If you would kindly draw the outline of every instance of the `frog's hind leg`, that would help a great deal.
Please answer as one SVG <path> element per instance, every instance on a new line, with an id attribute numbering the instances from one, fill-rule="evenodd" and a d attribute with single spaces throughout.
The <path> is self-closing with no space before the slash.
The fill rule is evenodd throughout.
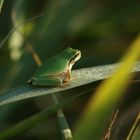
<path id="1" fill-rule="evenodd" d="M 32 85 L 39 86 L 62 86 L 63 84 L 62 80 L 58 78 L 54 77 L 40 77 L 36 78 L 33 78 L 32 81 Z"/>

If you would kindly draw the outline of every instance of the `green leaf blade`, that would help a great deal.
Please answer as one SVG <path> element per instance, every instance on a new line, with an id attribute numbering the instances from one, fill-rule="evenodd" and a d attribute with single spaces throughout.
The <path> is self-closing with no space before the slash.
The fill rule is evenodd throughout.
<path id="1" fill-rule="evenodd" d="M 85 68 L 74 70 L 72 72 L 72 77 L 73 77 L 69 85 L 65 87 L 43 88 L 34 87 L 30 85 L 27 85 L 27 84 L 11 90 L 3 92 L 0 95 L 0 105 L 2 105 L 17 101 L 34 97 L 50 94 L 59 92 L 73 88 L 81 86 L 87 84 L 97 81 L 109 78 L 114 70 L 118 69 L 116 68 L 121 64 L 112 64 L 108 65 L 100 66 Z M 134 67 L 133 71 L 131 72 L 136 72 L 140 71 L 140 62 L 137 62 Z"/>
<path id="2" fill-rule="evenodd" d="M 83 140 L 93 138 L 91 139 L 97 140 L 101 140 L 105 131 L 105 129 L 109 122 L 109 120 L 113 113 L 117 107 L 119 101 L 123 96 L 123 94 L 125 90 L 129 83 L 129 81 L 132 77 L 132 73 L 131 75 L 130 73 L 136 61 L 139 59 L 140 55 L 140 37 L 138 37 L 131 46 L 127 53 L 126 54 L 123 58 L 121 62 L 120 66 L 116 72 L 111 76 L 113 77 L 109 79 L 104 82 L 98 89 L 95 94 L 96 95 L 93 95 L 87 105 L 84 113 L 80 121 L 74 136 L 75 140 Z"/>

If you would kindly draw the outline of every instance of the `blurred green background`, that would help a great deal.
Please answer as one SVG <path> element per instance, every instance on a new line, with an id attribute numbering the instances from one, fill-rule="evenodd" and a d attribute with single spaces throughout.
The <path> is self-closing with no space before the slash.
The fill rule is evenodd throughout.
<path id="1" fill-rule="evenodd" d="M 0 43 L 12 29 L 20 24 L 24 23 L 23 25 L 10 35 L 8 39 L 0 49 L 0 91 L 6 90 L 24 84 L 33 74 L 37 68 L 37 66 L 32 57 L 27 47 L 27 42 L 32 46 L 43 61 L 63 50 L 68 47 L 79 49 L 82 53 L 82 57 L 79 62 L 74 65 L 74 69 L 85 67 L 108 64 L 115 63 L 117 62 L 127 49 L 129 45 L 140 32 L 140 1 L 134 0 L 121 1 L 101 0 L 97 1 L 97 0 L 45 0 L 36 1 L 30 0 L 12 0 L 8 1 L 5 1 L 0 16 Z M 53 102 L 50 96 L 46 96 L 19 102 L 0 107 L 0 130 L 9 127 L 13 124 L 28 117 L 29 116 L 45 108 L 53 103 Z M 57 139 L 59 140 L 60 134 L 56 117 L 55 115 L 50 118 L 49 122 L 43 122 L 28 132 L 16 138 L 25 139 L 49 139 L 53 140 Z M 66 116 L 71 127 L 73 126 L 79 116 L 79 110 L 82 110 L 86 101 L 90 97 L 90 93 L 76 101 L 65 109 Z M 138 86 L 135 82 L 127 93 L 131 94 L 125 98 L 122 104 L 122 110 L 126 110 L 133 104 L 138 102 Z M 67 95 L 63 94 L 62 100 L 66 98 L 70 94 L 74 94 L 90 87 L 96 87 L 100 83 L 95 83 L 90 85 L 67 91 Z M 126 132 L 122 132 L 115 131 L 114 135 L 119 133 L 122 138 L 128 132 L 125 128 Z M 131 120 L 125 121 L 128 125 L 132 122 L 133 116 Z M 33 20 L 27 20 L 33 17 L 37 17 Z M 118 120 L 120 124 L 123 122 Z"/>

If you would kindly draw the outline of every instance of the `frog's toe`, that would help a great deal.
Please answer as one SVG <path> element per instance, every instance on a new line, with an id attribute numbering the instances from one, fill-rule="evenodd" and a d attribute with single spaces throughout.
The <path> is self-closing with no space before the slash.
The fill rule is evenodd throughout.
<path id="1" fill-rule="evenodd" d="M 62 83 L 61 86 L 61 87 L 65 87 L 69 85 L 70 84 L 69 81 L 66 81 Z"/>

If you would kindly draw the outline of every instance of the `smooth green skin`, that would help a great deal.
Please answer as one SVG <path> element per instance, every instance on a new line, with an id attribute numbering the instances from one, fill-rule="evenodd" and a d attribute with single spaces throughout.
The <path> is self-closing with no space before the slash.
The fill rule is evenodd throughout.
<path id="1" fill-rule="evenodd" d="M 71 74 L 71 69 L 73 64 L 80 59 L 81 55 L 81 52 L 78 50 L 70 48 L 67 48 L 67 49 L 63 51 L 57 55 L 49 59 L 39 67 L 33 77 L 27 82 L 35 86 L 64 86 L 68 84 L 70 80 Z"/>

